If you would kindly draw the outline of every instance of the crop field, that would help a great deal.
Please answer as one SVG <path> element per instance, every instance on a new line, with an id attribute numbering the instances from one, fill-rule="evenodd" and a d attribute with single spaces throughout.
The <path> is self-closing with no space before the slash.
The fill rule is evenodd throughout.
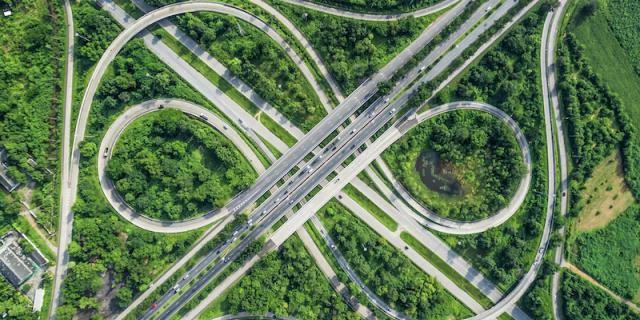
<path id="1" fill-rule="evenodd" d="M 579 206 L 582 206 L 576 227 L 577 231 L 587 231 L 606 226 L 611 221 L 617 217 L 629 207 L 634 201 L 633 196 L 629 190 L 624 180 L 622 164 L 619 152 L 614 152 L 600 163 L 594 170 L 591 177 L 586 181 Z"/>

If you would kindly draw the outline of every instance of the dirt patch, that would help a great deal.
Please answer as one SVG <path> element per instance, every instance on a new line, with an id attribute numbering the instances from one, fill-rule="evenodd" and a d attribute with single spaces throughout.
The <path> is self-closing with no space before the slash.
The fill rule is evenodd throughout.
<path id="1" fill-rule="evenodd" d="M 580 231 L 587 231 L 606 226 L 610 222 L 627 209 L 634 201 L 633 196 L 629 190 L 624 180 L 624 175 L 620 153 L 617 151 L 606 158 L 595 168 L 591 177 L 586 181 L 584 190 L 582 196 L 581 205 L 585 206 L 581 210 L 576 228 Z"/>

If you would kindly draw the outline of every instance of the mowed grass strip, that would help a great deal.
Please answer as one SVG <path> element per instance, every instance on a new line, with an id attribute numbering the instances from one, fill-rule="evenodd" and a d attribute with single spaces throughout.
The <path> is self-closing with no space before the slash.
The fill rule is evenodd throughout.
<path id="1" fill-rule="evenodd" d="M 343 190 L 377 219 L 381 223 L 386 227 L 392 231 L 396 231 L 398 227 L 397 222 L 392 218 L 352 185 L 348 184 Z"/>
<path id="2" fill-rule="evenodd" d="M 625 182 L 620 153 L 616 151 L 602 161 L 594 170 L 592 175 L 586 182 L 582 193 L 581 200 L 578 205 L 582 206 L 576 227 L 577 231 L 587 231 L 603 227 L 616 218 L 634 203 L 634 199 Z"/>

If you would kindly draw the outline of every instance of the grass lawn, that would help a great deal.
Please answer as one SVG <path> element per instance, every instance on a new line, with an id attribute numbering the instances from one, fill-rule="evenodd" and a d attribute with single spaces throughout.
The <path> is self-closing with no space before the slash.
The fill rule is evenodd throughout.
<path id="1" fill-rule="evenodd" d="M 604 285 L 621 296 L 640 303 L 640 206 L 634 205 L 605 227 L 593 231 L 578 233 L 576 237 L 575 244 L 571 250 L 572 255 L 571 259 L 583 270 Z"/>
<path id="2" fill-rule="evenodd" d="M 601 4 L 599 12 L 592 16 L 584 20 L 576 19 L 573 24 L 569 26 L 570 31 L 575 33 L 580 44 L 585 47 L 584 53 L 594 70 L 620 98 L 626 111 L 633 120 L 636 127 L 640 127 L 640 77 L 634 70 L 634 62 L 627 54 L 625 50 L 618 42 L 615 34 L 610 27 L 607 21 L 605 11 L 607 10 L 605 6 Z"/>
<path id="3" fill-rule="evenodd" d="M 345 192 L 370 213 L 380 222 L 392 231 L 396 231 L 398 226 L 397 222 L 393 219 L 368 198 L 364 195 L 358 190 L 350 184 L 343 188 Z"/>
<path id="4" fill-rule="evenodd" d="M 634 199 L 625 182 L 623 172 L 622 163 L 619 152 L 616 151 L 601 162 L 594 170 L 591 177 L 585 182 L 584 189 L 581 196 L 581 200 L 578 205 L 581 209 L 576 226 L 577 231 L 587 231 L 603 227 L 616 218 L 630 206 L 634 203 Z"/>

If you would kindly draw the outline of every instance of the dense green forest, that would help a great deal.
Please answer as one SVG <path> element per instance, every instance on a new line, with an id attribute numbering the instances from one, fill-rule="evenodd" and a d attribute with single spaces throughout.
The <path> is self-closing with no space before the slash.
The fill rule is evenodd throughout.
<path id="1" fill-rule="evenodd" d="M 232 72 L 244 81 L 294 123 L 304 130 L 309 130 L 324 117 L 326 113 L 315 93 L 295 64 L 288 57 L 283 49 L 264 33 L 253 26 L 241 20 L 235 18 L 213 13 L 197 13 L 178 16 L 175 21 L 178 26 L 205 48 Z"/>
<path id="2" fill-rule="evenodd" d="M 387 13 L 390 12 L 405 12 L 420 9 L 432 5 L 438 1 L 433 0 L 311 0 L 311 2 L 315 2 L 332 6 L 343 8 L 354 11 Z"/>
<path id="3" fill-rule="evenodd" d="M 561 294 L 565 316 L 569 319 L 576 320 L 638 320 L 638 315 L 633 313 L 627 306 L 614 300 L 605 292 L 579 277 L 568 272 L 564 272 L 561 277 Z"/>
<path id="4" fill-rule="evenodd" d="M 394 174 L 413 195 L 428 208 L 445 217 L 461 220 L 475 220 L 485 218 L 494 214 L 509 202 L 519 183 L 524 170 L 521 153 L 513 133 L 503 122 L 492 115 L 484 112 L 464 110 L 447 113 L 418 125 L 400 140 L 391 145 L 382 155 Z M 445 182 L 440 181 L 429 187 L 420 178 L 425 175 L 434 180 L 454 180 Z M 423 174 L 421 170 L 430 171 Z M 437 185 L 440 190 L 434 189 Z"/>
<path id="5" fill-rule="evenodd" d="M 410 18 L 388 22 L 375 22 L 355 20 L 321 13 L 295 6 L 284 4 L 278 1 L 273 1 L 275 7 L 286 15 L 297 26 L 318 52 L 330 71 L 345 93 L 349 94 L 363 81 L 382 67 L 422 32 L 435 19 L 434 15 L 418 18 Z"/>
<path id="6" fill-rule="evenodd" d="M 61 93 L 64 64 L 64 17 L 61 7 L 43 0 L 25 0 L 15 2 L 12 16 L 0 18 L 0 42 L 2 46 L 0 54 L 0 149 L 6 149 L 8 156 L 9 174 L 24 185 L 30 179 L 36 183 L 30 207 L 38 208 L 40 222 L 53 230 L 57 224 L 56 200 L 54 174 L 57 170 L 57 163 L 60 137 L 58 120 L 62 99 Z M 32 159 L 36 162 L 29 163 L 28 159 Z"/>
<path id="7" fill-rule="evenodd" d="M 469 310 L 452 296 L 432 277 L 424 273 L 404 255 L 388 243 L 365 224 L 349 212 L 346 208 L 335 202 L 330 202 L 318 213 L 339 249 L 354 270 L 367 286 L 373 290 L 376 294 L 393 308 L 412 318 L 421 319 L 464 318 L 471 315 Z"/>
<path id="8" fill-rule="evenodd" d="M 531 187 L 523 205 L 513 217 L 498 227 L 476 235 L 460 236 L 441 235 L 452 247 L 501 288 L 506 289 L 516 282 L 532 263 L 539 237 L 543 228 L 543 218 L 546 212 L 546 146 L 539 72 L 540 68 L 539 49 L 542 28 L 546 11 L 540 9 L 525 17 L 522 22 L 513 27 L 506 35 L 456 82 L 444 89 L 436 98 L 432 105 L 459 100 L 484 101 L 503 110 L 513 118 L 522 130 L 529 144 L 533 166 Z"/>
<path id="9" fill-rule="evenodd" d="M 339 295 L 335 293 L 297 236 L 293 236 L 276 252 L 270 254 L 261 259 L 240 281 L 225 294 L 224 299 L 220 302 L 221 310 L 224 314 L 236 314 L 240 312 L 248 312 L 258 314 L 272 312 L 279 316 L 290 316 L 302 319 L 358 319 L 359 317 L 353 313 Z"/>
<path id="10" fill-rule="evenodd" d="M 217 208 L 222 208 L 232 196 L 248 187 L 255 181 L 256 175 L 244 157 L 228 139 L 215 129 L 176 110 L 165 109 L 135 121 L 125 131 L 114 148 L 112 158 L 108 164 L 107 172 L 126 202 L 139 212 L 154 218 L 175 220 L 184 219 Z"/>
<path id="11" fill-rule="evenodd" d="M 0 314 L 3 318 L 12 319 L 22 319 L 20 320 L 38 319 L 38 313 L 32 312 L 32 305 L 28 298 L 16 290 L 11 284 L 6 281 L 4 277 L 0 276 Z"/>
<path id="12" fill-rule="evenodd" d="M 17 203 L 13 202 L 11 198 L 7 196 L 4 192 L 0 192 L 0 230 L 4 226 L 9 224 L 18 216 L 20 207 Z"/>
<path id="13" fill-rule="evenodd" d="M 640 208 L 636 205 L 631 207 L 604 228 L 576 235 L 573 259 L 586 272 L 608 288 L 626 298 L 632 300 L 640 293 L 640 266 L 637 262 L 640 255 Z"/>

